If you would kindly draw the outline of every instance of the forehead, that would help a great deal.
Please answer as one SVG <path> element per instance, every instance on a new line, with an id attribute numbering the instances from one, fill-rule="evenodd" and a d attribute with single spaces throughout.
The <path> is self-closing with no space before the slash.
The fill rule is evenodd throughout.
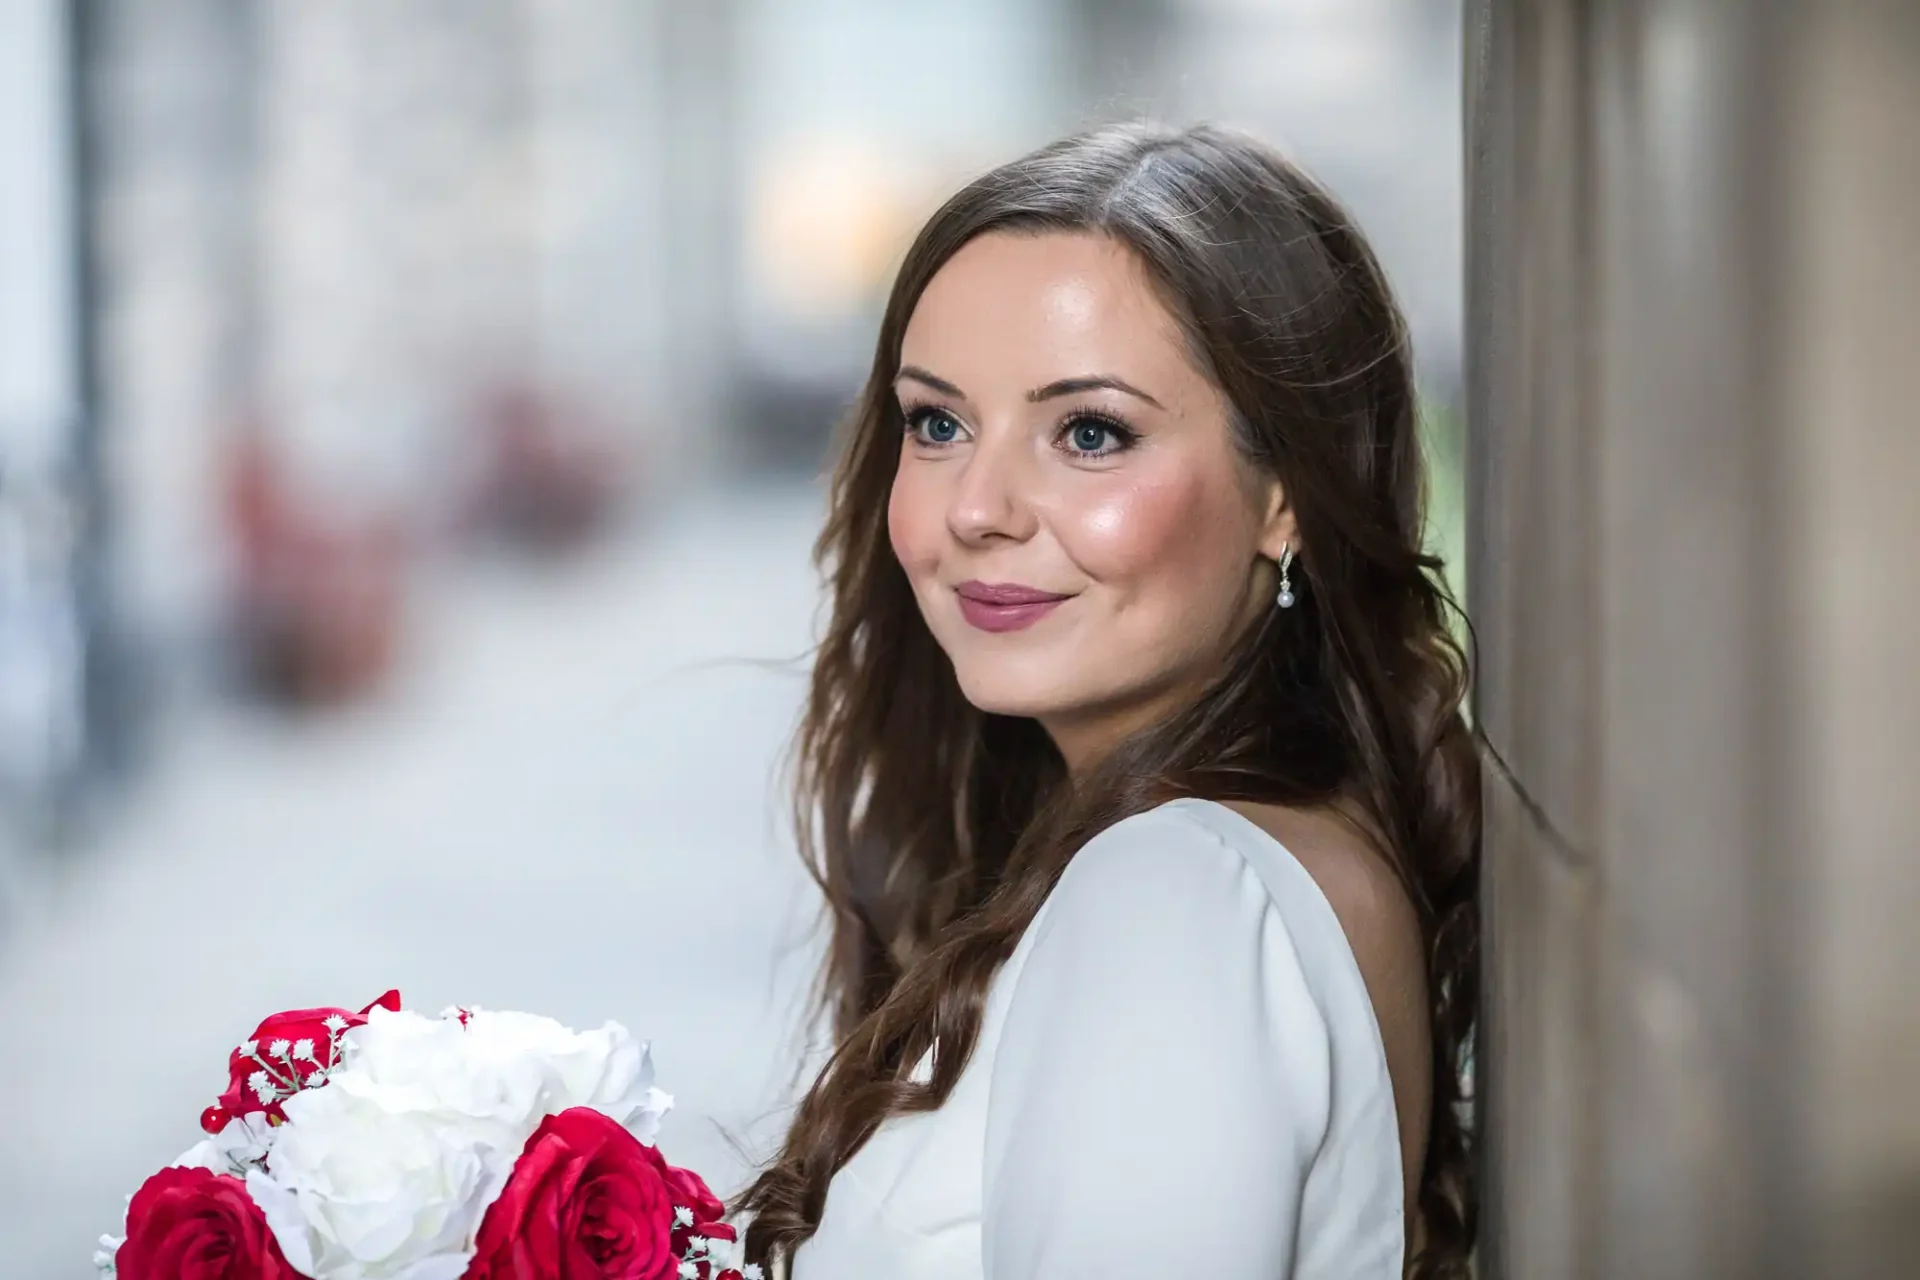
<path id="1" fill-rule="evenodd" d="M 1017 387 L 1020 393 L 1064 377 L 1104 374 L 1149 381 L 1172 393 L 1183 380 L 1195 378 L 1178 324 L 1162 303 L 1144 267 L 1130 251 L 1111 238 L 1089 234 L 995 232 L 978 237 L 961 248 L 932 278 L 911 315 L 903 340 L 902 362 L 926 367 L 970 392 Z"/>

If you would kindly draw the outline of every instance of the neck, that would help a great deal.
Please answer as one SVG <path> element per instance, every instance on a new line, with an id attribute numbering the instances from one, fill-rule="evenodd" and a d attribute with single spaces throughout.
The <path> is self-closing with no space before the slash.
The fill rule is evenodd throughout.
<path id="1" fill-rule="evenodd" d="M 1119 708 L 1109 707 L 1066 715 L 1041 717 L 1039 721 L 1059 751 L 1072 779 L 1079 781 L 1124 741 L 1165 718 L 1180 703 L 1176 691 L 1168 691 L 1158 696 Z"/>

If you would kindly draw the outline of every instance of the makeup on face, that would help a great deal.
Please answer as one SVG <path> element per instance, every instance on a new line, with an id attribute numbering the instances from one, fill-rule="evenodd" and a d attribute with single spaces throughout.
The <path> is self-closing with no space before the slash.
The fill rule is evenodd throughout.
<path id="1" fill-rule="evenodd" d="M 951 661 L 964 694 L 984 711 L 1052 720 L 1159 697 L 1212 671 L 1224 638 L 1238 627 L 1260 535 L 1261 513 L 1249 496 L 1222 394 L 1191 362 L 1185 337 L 1135 259 L 1113 241 L 1091 235 L 990 233 L 960 249 L 924 291 L 906 331 L 897 383 L 903 433 L 888 513 L 890 540 L 930 630 Z"/>
<path id="2" fill-rule="evenodd" d="M 1072 596 L 1066 594 L 1045 592 L 1019 584 L 992 584 L 969 580 L 958 585 L 955 590 L 962 616 L 972 626 L 982 631 L 1000 633 L 1021 630 L 1039 621 Z"/>

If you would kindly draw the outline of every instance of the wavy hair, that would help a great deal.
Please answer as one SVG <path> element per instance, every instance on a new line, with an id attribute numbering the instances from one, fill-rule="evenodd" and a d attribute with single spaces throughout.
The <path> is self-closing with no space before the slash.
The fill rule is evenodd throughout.
<path id="1" fill-rule="evenodd" d="M 1231 131 L 1127 125 L 1064 139 L 976 179 L 940 208 L 910 247 L 885 309 L 870 377 L 844 428 L 826 525 L 815 549 L 832 601 L 794 754 L 798 837 L 831 911 L 831 942 L 821 988 L 839 1043 L 799 1106 L 782 1149 L 742 1196 L 748 1258 L 787 1257 L 816 1230 L 833 1176 L 889 1116 L 940 1107 L 972 1055 L 989 985 L 1076 851 L 1106 826 L 1177 796 L 1356 808 L 1379 835 L 1422 920 L 1431 1004 L 1433 1105 L 1408 1274 L 1423 1279 L 1467 1276 L 1475 1231 L 1469 1126 L 1462 1112 L 1460 1063 L 1478 1008 L 1479 763 L 1461 708 L 1468 676 L 1437 559 L 1423 552 L 1425 480 L 1406 327 L 1372 251 L 1334 198 L 1269 148 Z M 1137 256 L 1184 330 L 1194 359 L 1233 406 L 1235 443 L 1251 468 L 1280 478 L 1299 525 L 1298 605 L 1248 628 L 1213 684 L 1190 705 L 1125 742 L 1074 778 L 1035 721 L 984 713 L 966 701 L 891 551 L 885 518 L 904 425 L 893 391 L 905 325 L 928 282 L 963 244 L 987 232 L 1068 232 L 1109 236 Z M 911 1080 L 912 1067 L 937 1042 L 930 1081 Z"/>

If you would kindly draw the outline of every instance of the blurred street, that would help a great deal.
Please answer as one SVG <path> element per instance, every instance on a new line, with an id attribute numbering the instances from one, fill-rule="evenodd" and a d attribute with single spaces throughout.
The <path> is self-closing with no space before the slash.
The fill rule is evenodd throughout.
<path id="1" fill-rule="evenodd" d="M 564 568 L 535 576 L 495 562 L 438 578 L 415 602 L 412 648 L 435 650 L 434 662 L 404 663 L 389 695 L 331 719 L 287 724 L 257 709 L 211 704 L 172 724 L 157 761 L 95 843 L 23 902 L 0 973 L 0 1275 L 12 1280 L 85 1274 L 93 1237 L 117 1225 L 122 1195 L 197 1139 L 197 1114 L 222 1087 L 225 1051 L 269 1011 L 319 1004 L 360 1005 L 396 985 L 412 1007 L 433 1011 L 455 1002 L 537 1011 L 581 1027 L 612 1017 L 655 1044 L 660 1081 L 678 1100 L 661 1141 L 671 1155 L 732 1192 L 745 1165 L 725 1134 L 746 1135 L 779 1098 L 796 1061 L 793 1037 L 815 958 L 807 887 L 786 829 L 774 771 L 800 699 L 815 583 L 805 557 L 819 514 L 809 489 L 734 487 L 688 499 L 654 530 L 629 532 Z"/>

